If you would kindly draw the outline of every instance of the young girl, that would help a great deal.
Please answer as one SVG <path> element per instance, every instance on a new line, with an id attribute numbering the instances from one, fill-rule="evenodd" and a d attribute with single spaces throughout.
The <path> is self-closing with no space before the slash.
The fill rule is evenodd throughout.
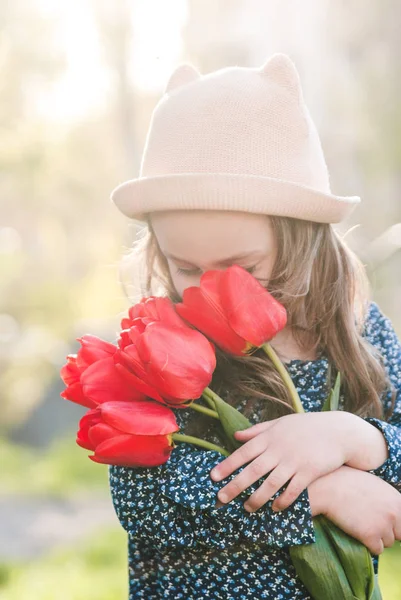
<path id="1" fill-rule="evenodd" d="M 148 296 L 158 283 L 163 293 L 178 302 L 186 286 L 198 285 L 203 272 L 238 264 L 253 274 L 287 308 L 288 324 L 271 342 L 291 375 L 307 413 L 294 415 L 289 396 L 268 358 L 260 351 L 239 359 L 218 351 L 218 364 L 211 387 L 245 414 L 255 426 L 237 435 L 243 446 L 229 457 L 179 443 L 166 464 L 156 468 L 109 467 L 112 498 L 118 518 L 128 534 L 129 599 L 311 599 L 290 561 L 289 546 L 315 543 L 312 516 L 323 514 L 370 548 L 376 574 L 379 554 L 401 537 L 401 346 L 390 321 L 368 297 L 368 285 L 363 267 L 331 225 L 346 218 L 359 202 L 359 197 L 341 197 L 331 194 L 328 173 L 317 130 L 304 103 L 297 70 L 287 55 L 275 54 L 260 68 L 229 67 L 202 76 L 190 65 L 179 66 L 170 77 L 165 93 L 153 112 L 139 178 L 116 187 L 111 199 L 126 216 L 146 222 L 147 233 L 134 251 L 145 258 Z M 218 443 L 216 422 L 189 410 L 175 410 L 181 430 Z M 338 371 L 342 374 L 341 411 L 319 412 Z"/>

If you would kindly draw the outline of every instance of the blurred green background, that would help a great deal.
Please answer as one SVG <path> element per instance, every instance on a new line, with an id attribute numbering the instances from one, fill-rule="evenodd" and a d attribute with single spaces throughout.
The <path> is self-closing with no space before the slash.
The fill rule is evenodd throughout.
<path id="1" fill-rule="evenodd" d="M 338 2 L 334 0 L 275 1 L 255 0 L 115 0 L 16 0 L 0 3 L 0 344 L 0 451 L 1 459 L 0 502 L 0 598 L 10 600 L 106 600 L 127 598 L 126 536 L 115 516 L 108 490 L 106 466 L 93 464 L 75 442 L 77 423 L 84 410 L 59 398 L 63 386 L 58 374 L 67 354 L 79 348 L 76 338 L 88 332 L 113 340 L 128 304 L 121 282 L 129 282 L 132 299 L 140 295 L 133 270 L 123 258 L 135 238 L 136 228 L 119 214 L 109 200 L 110 191 L 121 181 L 137 176 L 150 117 L 173 69 L 181 62 L 190 61 L 204 73 L 229 65 L 259 66 L 275 51 L 287 52 L 298 65 L 307 104 L 319 130 L 330 171 L 332 192 L 342 195 L 360 195 L 364 202 L 339 229 L 367 266 L 373 296 L 401 334 L 401 102 L 400 3 L 395 0 Z M 380 558 L 380 577 L 385 600 L 401 599 L 400 547 L 398 543 Z"/>

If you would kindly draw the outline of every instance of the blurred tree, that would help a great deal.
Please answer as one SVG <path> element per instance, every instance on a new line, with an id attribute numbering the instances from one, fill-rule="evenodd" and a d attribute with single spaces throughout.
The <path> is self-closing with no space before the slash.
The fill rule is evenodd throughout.
<path id="1" fill-rule="evenodd" d="M 135 104 L 137 96 L 133 92 L 129 74 L 130 55 L 133 42 L 133 33 L 132 20 L 135 16 L 132 3 L 128 0 L 121 0 L 116 3 L 111 3 L 106 0 L 91 0 L 91 4 L 100 37 L 104 62 L 110 73 L 112 93 L 111 108 L 116 124 L 116 131 L 120 141 L 120 145 L 123 150 L 123 161 L 124 171 L 130 173 L 136 172 L 139 162 L 138 140 L 135 130 Z"/>
<path id="2" fill-rule="evenodd" d="M 355 217 L 362 225 L 363 232 L 356 239 L 356 248 L 366 261 L 374 291 L 375 298 L 394 321 L 397 328 L 401 329 L 401 317 L 399 311 L 401 300 L 401 283 L 399 275 L 401 268 L 401 237 L 397 225 L 401 220 L 401 62 L 401 41 L 399 33 L 399 24 L 401 17 L 401 4 L 396 0 L 389 0 L 367 4 L 361 0 L 328 2 L 327 21 L 331 44 L 331 77 L 334 83 L 327 90 L 326 99 L 331 115 L 331 134 L 333 141 L 330 145 L 333 161 L 337 169 L 335 177 L 346 180 L 356 180 L 363 201 Z M 336 160 L 336 155 L 341 155 L 341 160 Z"/>
<path id="3" fill-rule="evenodd" d="M 0 207 L 2 218 L 0 233 L 0 360 L 2 429 L 27 419 L 36 405 L 44 398 L 46 389 L 52 380 L 59 378 L 59 370 L 68 352 L 78 348 L 76 341 L 70 349 L 71 338 L 89 331 L 113 336 L 119 312 L 126 304 L 117 279 L 117 265 L 121 249 L 120 231 L 125 223 L 110 204 L 109 194 L 119 177 L 123 152 L 116 130 L 113 104 L 105 103 L 106 108 L 72 122 L 54 122 L 37 112 L 35 99 L 63 77 L 65 70 L 65 51 L 57 34 L 62 13 L 43 14 L 38 2 L 17 0 L 13 3 L 3 3 L 0 8 L 0 63 L 2 72 L 0 102 Z"/>

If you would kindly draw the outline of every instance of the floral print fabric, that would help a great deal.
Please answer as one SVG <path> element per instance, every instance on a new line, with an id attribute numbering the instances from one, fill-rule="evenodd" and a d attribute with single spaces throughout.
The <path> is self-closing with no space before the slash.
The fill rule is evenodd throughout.
<path id="1" fill-rule="evenodd" d="M 109 466 L 109 480 L 113 505 L 121 524 L 128 534 L 129 600 L 143 598 L 147 600 L 160 599 L 241 599 L 310 600 L 310 596 L 296 574 L 287 549 L 293 545 L 313 543 L 315 539 L 307 489 L 286 511 L 274 512 L 271 508 L 272 501 L 284 490 L 285 486 L 267 503 L 255 513 L 248 513 L 243 507 L 244 499 L 261 484 L 262 479 L 226 506 L 214 508 L 217 492 L 234 474 L 222 482 L 213 482 L 209 475 L 211 468 L 225 457 L 213 451 L 201 450 L 187 444 L 179 444 L 166 464 L 155 468 L 133 468 Z M 381 430 L 388 444 L 389 457 L 379 468 L 371 471 L 401 491 L 401 345 L 390 321 L 381 311 L 375 302 L 371 302 L 363 334 L 380 352 L 391 381 L 398 393 L 394 413 L 388 423 L 374 418 L 365 419 Z M 306 411 L 320 411 L 325 398 L 328 360 L 322 357 L 312 361 L 292 360 L 287 366 Z M 184 428 L 189 411 L 176 410 L 180 428 Z M 383 398 L 384 407 L 388 406 L 392 395 L 389 389 Z M 378 557 L 372 556 L 374 570 L 378 569 Z M 254 411 L 252 423 L 258 422 L 258 410 Z"/>

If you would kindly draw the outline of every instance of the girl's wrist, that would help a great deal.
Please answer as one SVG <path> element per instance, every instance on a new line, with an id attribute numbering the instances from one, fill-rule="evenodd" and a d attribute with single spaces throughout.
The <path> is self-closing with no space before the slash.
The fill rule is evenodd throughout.
<path id="1" fill-rule="evenodd" d="M 327 516 L 331 511 L 331 507 L 339 504 L 340 501 L 339 492 L 341 492 L 341 480 L 344 472 L 351 472 L 351 467 L 343 465 L 337 469 L 313 481 L 308 487 L 308 493 L 312 516 L 313 517 L 321 514 Z"/>
<path id="2" fill-rule="evenodd" d="M 360 470 L 368 471 L 376 469 L 384 463 L 388 457 L 388 449 L 387 442 L 382 432 L 376 427 L 359 416 L 348 413 L 353 420 L 351 437 L 352 443 L 352 451 L 348 453 L 348 457 L 345 464 L 350 467 L 356 468 Z"/>
<path id="3" fill-rule="evenodd" d="M 327 475 L 319 478 L 313 481 L 308 487 L 308 494 L 310 506 L 312 517 L 325 513 L 327 509 L 326 503 L 327 497 Z"/>

